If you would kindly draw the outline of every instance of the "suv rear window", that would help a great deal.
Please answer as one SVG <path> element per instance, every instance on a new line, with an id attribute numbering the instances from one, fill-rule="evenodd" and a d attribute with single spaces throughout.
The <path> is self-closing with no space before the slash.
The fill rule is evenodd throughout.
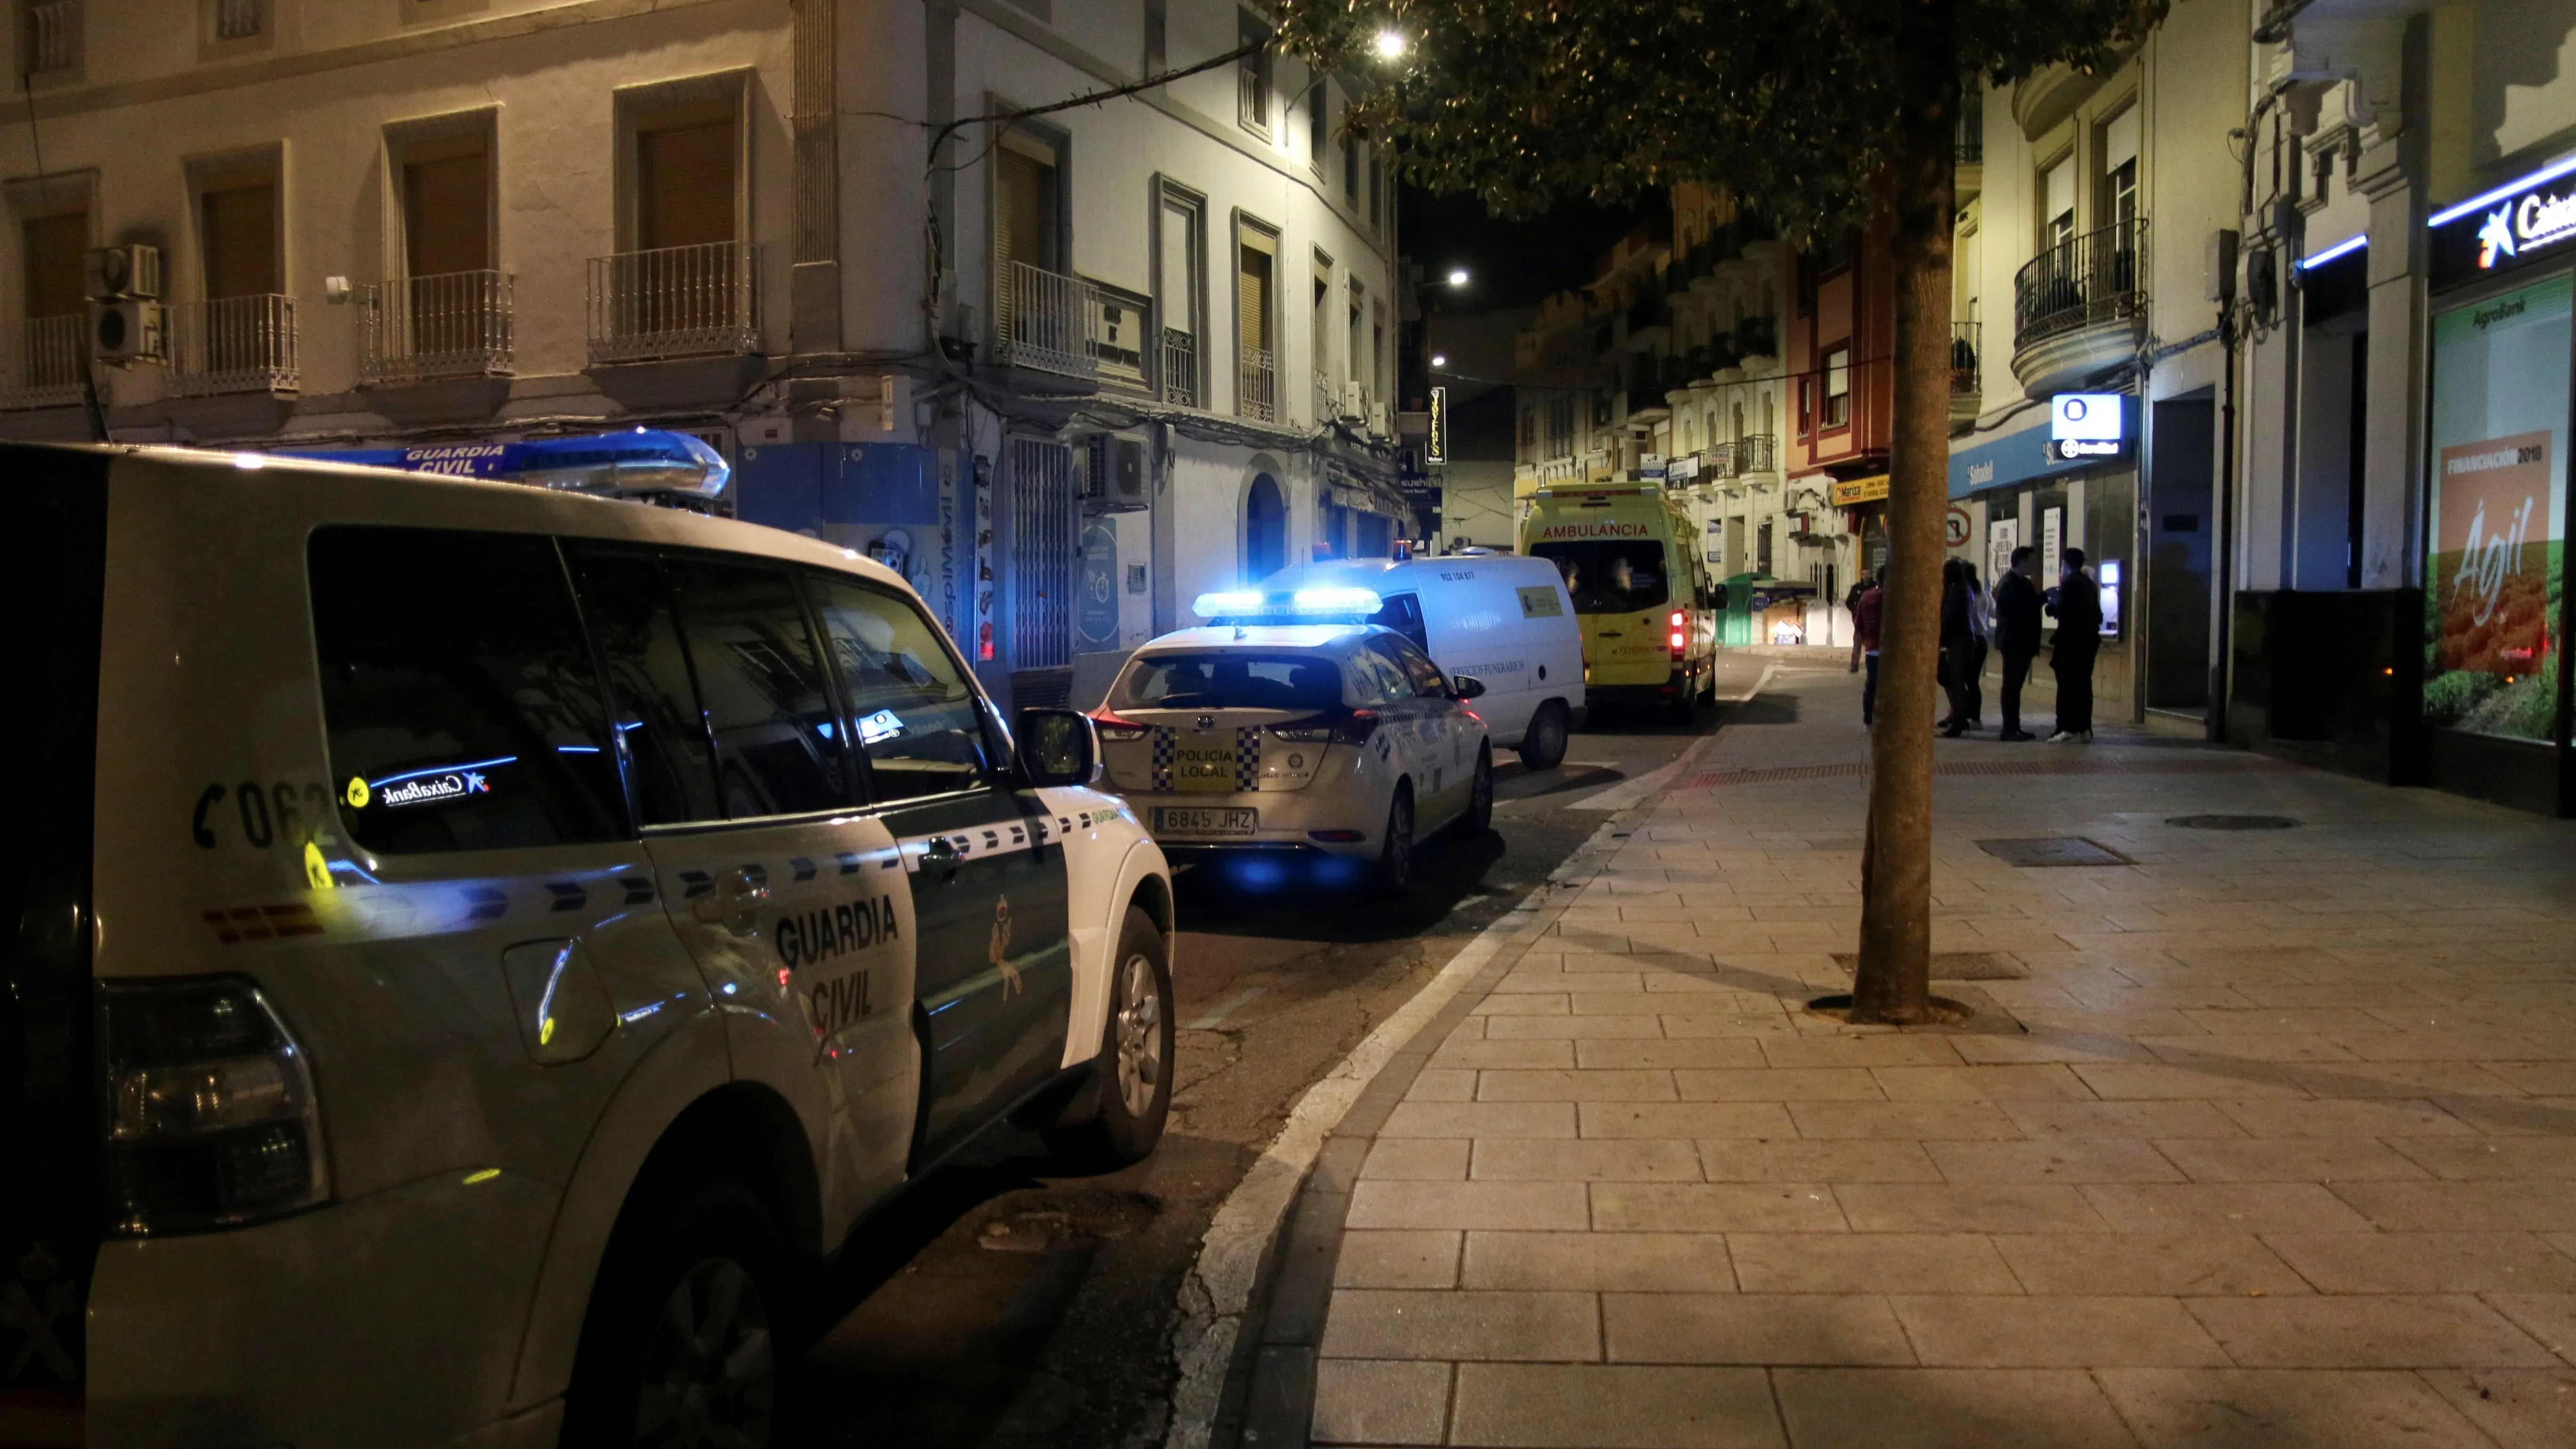
<path id="1" fill-rule="evenodd" d="M 629 834 L 594 666 L 554 543 L 543 536 L 389 527 L 333 527 L 316 530 L 309 545 L 310 589 L 333 776 L 344 820 L 363 847 L 390 855 L 615 840 Z"/>
<path id="2" fill-rule="evenodd" d="M 1567 585 L 1576 614 L 1612 614 L 1638 612 L 1663 606 L 1669 596 L 1664 546 L 1659 541 L 1630 539 L 1546 542 L 1533 545 L 1531 552 L 1556 564 Z"/>
<path id="3" fill-rule="evenodd" d="M 1227 652 L 1158 654 L 1138 661 L 1123 683 L 1123 704 L 1139 709 L 1261 709 L 1315 712 L 1339 708 L 1343 698 L 1340 666 L 1330 657 L 1299 654 L 1273 655 Z"/>

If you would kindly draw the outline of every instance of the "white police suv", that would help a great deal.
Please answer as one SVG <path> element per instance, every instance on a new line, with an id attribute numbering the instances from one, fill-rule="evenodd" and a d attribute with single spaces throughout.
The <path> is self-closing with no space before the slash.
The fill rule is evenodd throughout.
<path id="1" fill-rule="evenodd" d="M 173 451 L 0 448 L 0 607 L 20 642 L 0 731 L 14 773 L 0 851 L 0 1439 L 107 1445 L 759 1444 L 769 1440 L 800 1288 L 876 1209 L 987 1125 L 1011 1117 L 1090 1161 L 1134 1161 L 1156 1145 L 1170 1101 L 1172 900 L 1164 857 L 1120 801 L 1094 791 L 1093 728 L 1078 714 L 1029 710 L 1007 731 L 939 628 L 894 574 L 814 540 L 679 512 L 523 487 Z"/>

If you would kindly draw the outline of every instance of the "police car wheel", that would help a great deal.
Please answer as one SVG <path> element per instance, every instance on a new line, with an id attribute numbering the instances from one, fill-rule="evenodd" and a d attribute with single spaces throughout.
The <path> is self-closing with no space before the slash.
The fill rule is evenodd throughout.
<path id="1" fill-rule="evenodd" d="M 1472 782 L 1468 804 L 1462 820 L 1464 832 L 1472 835 L 1490 832 L 1494 803 L 1494 774 L 1490 746 L 1481 749 Z"/>
<path id="2" fill-rule="evenodd" d="M 594 1294 L 568 1399 L 563 1444 L 585 1446 L 768 1445 L 777 1437 L 786 1354 L 778 1345 L 785 1308 L 785 1254 L 772 1217 L 758 1196 L 738 1183 L 720 1179 L 691 1189 L 665 1209 L 621 1230 Z"/>
<path id="3" fill-rule="evenodd" d="M 1109 1170 L 1143 1160 L 1159 1142 L 1168 1116 L 1176 1045 L 1168 951 L 1163 933 L 1143 908 L 1129 906 L 1111 969 L 1108 1004 L 1096 1080 L 1097 1113 L 1087 1120 L 1054 1128 L 1045 1135 L 1055 1155 L 1075 1164 Z"/>
<path id="4" fill-rule="evenodd" d="M 1382 895 L 1404 892 L 1412 883 L 1415 844 L 1414 833 L 1414 807 L 1409 788 L 1400 784 L 1391 805 L 1380 855 L 1373 873 L 1373 885 Z"/>
<path id="5" fill-rule="evenodd" d="M 1562 762 L 1568 745 L 1569 727 L 1564 705 L 1552 699 L 1544 704 L 1530 722 L 1518 752 L 1523 766 L 1530 770 L 1544 770 L 1553 768 Z"/>

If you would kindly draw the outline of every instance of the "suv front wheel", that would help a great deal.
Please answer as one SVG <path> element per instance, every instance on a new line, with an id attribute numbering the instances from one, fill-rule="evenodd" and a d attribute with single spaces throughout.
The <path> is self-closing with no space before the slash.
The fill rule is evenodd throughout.
<path id="1" fill-rule="evenodd" d="M 1061 1158 L 1084 1167 L 1109 1170 L 1135 1163 L 1151 1153 L 1162 1135 L 1170 1108 L 1175 1039 L 1169 957 L 1165 936 L 1145 909 L 1129 906 L 1112 963 L 1103 1039 L 1096 1067 L 1097 1114 L 1085 1121 L 1058 1127 L 1046 1133 L 1050 1148 Z"/>

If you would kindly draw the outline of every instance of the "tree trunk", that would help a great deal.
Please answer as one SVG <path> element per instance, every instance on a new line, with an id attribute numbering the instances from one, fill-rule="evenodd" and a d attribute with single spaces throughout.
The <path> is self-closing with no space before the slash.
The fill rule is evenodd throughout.
<path id="1" fill-rule="evenodd" d="M 1904 69 L 1906 124 L 1888 167 L 1896 315 L 1890 491 L 1888 500 L 1889 586 L 1885 596 L 1880 671 L 1873 735 L 1858 962 L 1850 1020 L 1900 1024 L 1925 1020 L 1929 1011 L 1933 721 L 1947 489 L 1954 132 L 1959 86 L 1950 0 L 1918 0 L 1907 8 L 1896 63 Z"/>

